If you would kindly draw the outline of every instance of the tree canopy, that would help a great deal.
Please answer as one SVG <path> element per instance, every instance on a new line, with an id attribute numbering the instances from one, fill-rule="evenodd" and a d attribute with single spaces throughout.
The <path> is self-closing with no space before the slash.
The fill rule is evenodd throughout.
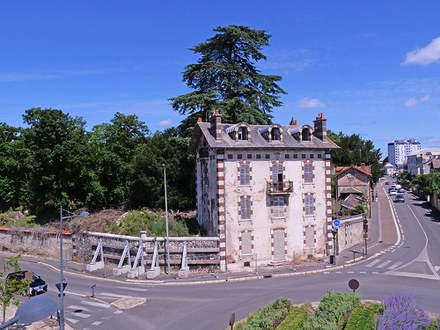
<path id="1" fill-rule="evenodd" d="M 170 99 L 174 110 L 187 117 L 182 121 L 182 125 L 186 128 L 194 126 L 199 116 L 206 121 L 208 113 L 214 109 L 219 109 L 225 122 L 236 122 L 245 121 L 251 124 L 266 124 L 271 123 L 272 113 L 272 108 L 283 105 L 279 99 L 279 94 L 285 94 L 284 90 L 276 83 L 281 80 L 281 76 L 269 75 L 263 75 L 257 68 L 255 63 L 262 60 L 266 60 L 266 56 L 260 51 L 264 46 L 268 46 L 270 35 L 263 30 L 257 30 L 244 26 L 231 25 L 224 27 L 218 27 L 214 29 L 215 35 L 204 42 L 191 49 L 194 53 L 201 55 L 197 63 L 186 66 L 183 75 L 183 82 L 194 91 Z"/>

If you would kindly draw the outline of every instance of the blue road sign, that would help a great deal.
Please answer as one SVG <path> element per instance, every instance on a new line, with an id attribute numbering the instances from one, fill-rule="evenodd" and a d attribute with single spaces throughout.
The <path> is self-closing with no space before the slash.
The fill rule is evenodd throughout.
<path id="1" fill-rule="evenodd" d="M 336 219 L 334 220 L 333 221 L 333 226 L 337 228 L 338 227 L 340 226 L 340 220 Z"/>

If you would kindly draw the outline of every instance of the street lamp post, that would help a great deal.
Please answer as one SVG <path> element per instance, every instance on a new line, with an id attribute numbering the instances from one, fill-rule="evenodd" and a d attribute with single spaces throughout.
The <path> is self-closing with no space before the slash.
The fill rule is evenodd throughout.
<path id="1" fill-rule="evenodd" d="M 167 189 L 166 172 L 166 168 L 165 164 L 163 164 L 164 174 L 164 187 L 165 207 L 165 211 L 166 231 L 166 239 L 167 267 L 167 274 L 171 273 L 170 272 L 170 256 L 169 239 L 169 235 L 168 216 L 167 195 Z"/>
<path id="2" fill-rule="evenodd" d="M 61 204 L 60 209 L 60 285 L 59 289 L 60 293 L 60 307 L 59 305 L 60 311 L 59 310 L 60 315 L 59 319 L 60 325 L 60 330 L 64 330 L 64 290 L 65 284 L 63 272 L 63 220 L 78 217 L 82 217 L 87 216 L 90 214 L 87 212 L 81 212 L 80 214 L 67 216 L 63 216 L 63 209 Z"/>

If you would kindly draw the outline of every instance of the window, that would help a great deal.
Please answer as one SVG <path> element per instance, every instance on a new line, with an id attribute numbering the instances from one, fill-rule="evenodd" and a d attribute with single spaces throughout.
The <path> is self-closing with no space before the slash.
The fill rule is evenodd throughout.
<path id="1" fill-rule="evenodd" d="M 272 174 L 274 189 L 281 191 L 283 190 L 283 165 L 281 164 L 273 164 L 272 167 Z"/>
<path id="2" fill-rule="evenodd" d="M 315 246 L 315 233 L 313 225 L 305 228 L 305 233 L 304 231 L 305 237 L 305 247 L 311 249 L 313 249 Z"/>
<path id="3" fill-rule="evenodd" d="M 275 128 L 272 128 L 271 132 L 271 136 L 272 140 L 280 140 L 281 138 L 281 133 L 279 128 L 277 127 L 273 127 Z"/>
<path id="4" fill-rule="evenodd" d="M 314 213 L 314 199 L 313 194 L 306 194 L 304 198 L 304 205 L 305 215 L 313 215 Z"/>
<path id="5" fill-rule="evenodd" d="M 243 196 L 242 198 L 241 196 L 240 203 L 241 219 L 244 220 L 249 220 L 251 217 L 251 202 L 250 197 L 246 196 Z"/>
<path id="6" fill-rule="evenodd" d="M 243 255 L 247 255 L 252 254 L 252 232 L 250 231 L 245 231 L 241 233 L 241 254 Z"/>
<path id="7" fill-rule="evenodd" d="M 237 136 L 238 140 L 248 140 L 248 131 L 246 127 L 239 127 L 238 131 L 238 135 Z"/>
<path id="8" fill-rule="evenodd" d="M 306 128 L 305 127 L 302 131 L 302 141 L 311 141 L 311 134 L 310 129 Z"/>
<path id="9" fill-rule="evenodd" d="M 240 184 L 243 185 L 249 185 L 250 183 L 250 167 L 249 163 L 244 163 L 240 164 Z"/>
<path id="10" fill-rule="evenodd" d="M 313 164 L 309 162 L 305 162 L 307 163 L 304 163 L 304 168 L 303 166 L 304 172 L 303 174 L 304 178 L 304 182 L 307 183 L 312 183 L 313 181 L 314 176 L 313 173 Z"/>
<path id="11" fill-rule="evenodd" d="M 285 215 L 284 211 L 285 201 L 284 197 L 280 196 L 276 196 L 278 197 L 274 197 L 272 203 L 272 217 L 275 218 L 284 217 Z"/>

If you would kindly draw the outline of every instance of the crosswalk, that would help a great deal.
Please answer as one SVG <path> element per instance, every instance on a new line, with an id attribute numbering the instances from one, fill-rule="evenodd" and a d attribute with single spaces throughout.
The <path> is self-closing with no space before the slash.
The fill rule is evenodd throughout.
<path id="1" fill-rule="evenodd" d="M 367 270 L 359 271 L 355 273 L 364 274 L 370 274 L 377 275 L 381 273 L 394 274 L 398 274 L 396 273 L 402 274 L 403 269 L 404 269 L 410 264 L 405 264 L 401 261 L 394 260 L 381 258 L 377 258 L 364 265 Z M 347 269 L 348 270 L 335 270 L 334 273 L 341 273 L 354 274 L 355 272 L 351 270 Z M 436 266 L 432 266 L 433 270 L 438 273 L 440 272 L 440 265 Z M 328 274 L 333 273 L 330 271 L 329 271 L 323 273 Z M 414 273 L 417 274 L 417 272 Z"/>
<path id="2" fill-rule="evenodd" d="M 118 299 L 131 297 L 127 295 L 117 294 L 109 292 L 101 292 L 96 295 L 95 299 L 86 300 L 82 300 L 76 304 L 68 305 L 65 309 L 65 319 L 69 324 L 74 325 L 82 321 L 81 325 L 89 318 L 93 315 L 95 315 L 99 312 L 108 309 L 110 315 L 118 315 L 124 312 L 123 311 L 115 308 L 112 304 L 105 301 L 114 301 Z M 98 326 L 104 322 L 99 320 L 94 319 L 93 321 L 86 326 Z M 134 291 L 143 292 L 148 291 L 146 289 L 139 288 Z M 106 316 L 105 319 L 109 319 Z"/>

